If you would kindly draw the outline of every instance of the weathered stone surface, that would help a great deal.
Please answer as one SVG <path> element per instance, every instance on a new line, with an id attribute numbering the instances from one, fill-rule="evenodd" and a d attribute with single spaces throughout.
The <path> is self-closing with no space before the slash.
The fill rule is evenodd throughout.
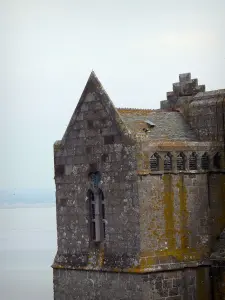
<path id="1" fill-rule="evenodd" d="M 189 270 L 165 272 L 161 272 L 145 274 L 114 273 L 94 271 L 85 271 L 57 269 L 54 270 L 54 289 L 55 299 L 75 299 L 90 300 L 94 299 L 103 300 L 112 299 L 143 300 L 156 299 L 160 300 L 167 299 L 186 299 L 191 300 L 196 298 L 198 294 L 205 298 L 198 298 L 201 299 L 209 299 L 208 290 L 198 289 L 196 278 L 198 278 L 199 271 L 206 273 L 209 269 L 205 268 L 201 270 L 197 269 Z"/>

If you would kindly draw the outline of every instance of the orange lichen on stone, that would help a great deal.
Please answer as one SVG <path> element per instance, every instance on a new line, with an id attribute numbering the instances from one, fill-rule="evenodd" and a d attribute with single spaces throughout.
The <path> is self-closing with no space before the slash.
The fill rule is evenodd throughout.
<path id="1" fill-rule="evenodd" d="M 174 213 L 174 205 L 173 200 L 174 196 L 172 184 L 172 178 L 171 174 L 166 174 L 163 176 L 164 186 L 163 198 L 164 204 L 164 210 L 165 224 L 165 228 L 167 240 L 167 244 L 170 249 L 176 248 L 175 247 L 175 240 L 174 221 L 173 215 Z"/>
<path id="2" fill-rule="evenodd" d="M 130 114 L 137 115 L 142 115 L 140 116 L 146 115 L 146 116 L 153 111 L 155 110 L 149 109 L 145 109 L 129 108 L 117 108 L 117 110 L 121 115 L 125 115 L 129 114 L 130 116 Z"/>
<path id="3" fill-rule="evenodd" d="M 211 149 L 211 148 L 218 147 L 218 143 L 214 142 L 207 142 L 201 143 L 203 142 L 195 142 L 175 140 L 168 140 L 164 138 L 162 139 L 159 138 L 158 140 L 152 140 L 143 142 L 143 149 L 145 150 L 155 148 L 157 148 L 157 151 L 172 151 L 170 150 L 177 151 L 203 151 L 207 147 Z"/>
<path id="4" fill-rule="evenodd" d="M 187 203 L 187 191 L 185 186 L 184 185 L 184 179 L 183 175 L 180 175 L 180 178 L 177 184 L 177 187 L 179 191 L 180 208 L 181 232 L 181 247 L 182 249 L 186 249 L 188 246 L 188 239 L 187 222 L 188 218 Z"/>
<path id="5" fill-rule="evenodd" d="M 104 248 L 102 247 L 99 251 L 99 259 L 98 263 L 100 268 L 103 266 L 104 260 Z"/>

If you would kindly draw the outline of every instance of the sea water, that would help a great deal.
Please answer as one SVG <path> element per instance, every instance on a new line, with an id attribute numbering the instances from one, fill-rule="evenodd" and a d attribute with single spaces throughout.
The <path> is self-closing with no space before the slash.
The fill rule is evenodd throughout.
<path id="1" fill-rule="evenodd" d="M 53 300 L 53 292 L 52 271 L 51 267 L 56 251 L 56 216 L 55 207 L 34 207 L 25 208 L 1 208 L 0 211 L 0 299 L 3 300 Z"/>

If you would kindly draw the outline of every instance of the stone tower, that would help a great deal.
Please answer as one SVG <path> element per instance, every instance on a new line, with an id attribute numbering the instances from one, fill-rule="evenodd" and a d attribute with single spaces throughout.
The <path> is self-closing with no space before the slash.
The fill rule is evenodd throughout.
<path id="1" fill-rule="evenodd" d="M 161 102 L 161 110 L 116 109 L 93 71 L 92 72 L 70 121 L 62 140 L 54 143 L 54 158 L 55 170 L 58 250 L 53 264 L 54 300 L 71 299 L 125 299 L 136 300 L 222 299 L 224 276 L 222 269 L 224 243 L 225 212 L 224 145 L 225 138 L 223 106 L 225 90 L 206 92 L 204 85 L 198 85 L 198 79 L 191 79 L 191 74 L 180 74 L 179 83 L 173 84 L 173 92 L 167 93 L 167 100 Z"/>

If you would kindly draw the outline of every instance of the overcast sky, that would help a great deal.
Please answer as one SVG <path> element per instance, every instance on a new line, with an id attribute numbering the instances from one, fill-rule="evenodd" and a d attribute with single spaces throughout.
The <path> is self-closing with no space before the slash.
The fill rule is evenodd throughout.
<path id="1" fill-rule="evenodd" d="M 172 90 L 172 83 L 177 81 L 179 73 L 191 72 L 193 77 L 198 77 L 200 84 L 206 84 L 206 90 L 225 88 L 225 0 L 158 1 L 142 0 L 97 0 L 93 1 L 89 0 L 26 0 L 1 0 L 0 5 L 0 36 L 1 40 L 0 51 L 0 99 L 1 103 L 0 118 L 1 149 L 0 162 L 0 188 L 54 188 L 53 173 L 53 144 L 55 140 L 61 139 L 89 75 L 93 69 L 117 107 L 131 107 L 158 108 L 160 100 L 166 99 L 166 92 Z"/>

